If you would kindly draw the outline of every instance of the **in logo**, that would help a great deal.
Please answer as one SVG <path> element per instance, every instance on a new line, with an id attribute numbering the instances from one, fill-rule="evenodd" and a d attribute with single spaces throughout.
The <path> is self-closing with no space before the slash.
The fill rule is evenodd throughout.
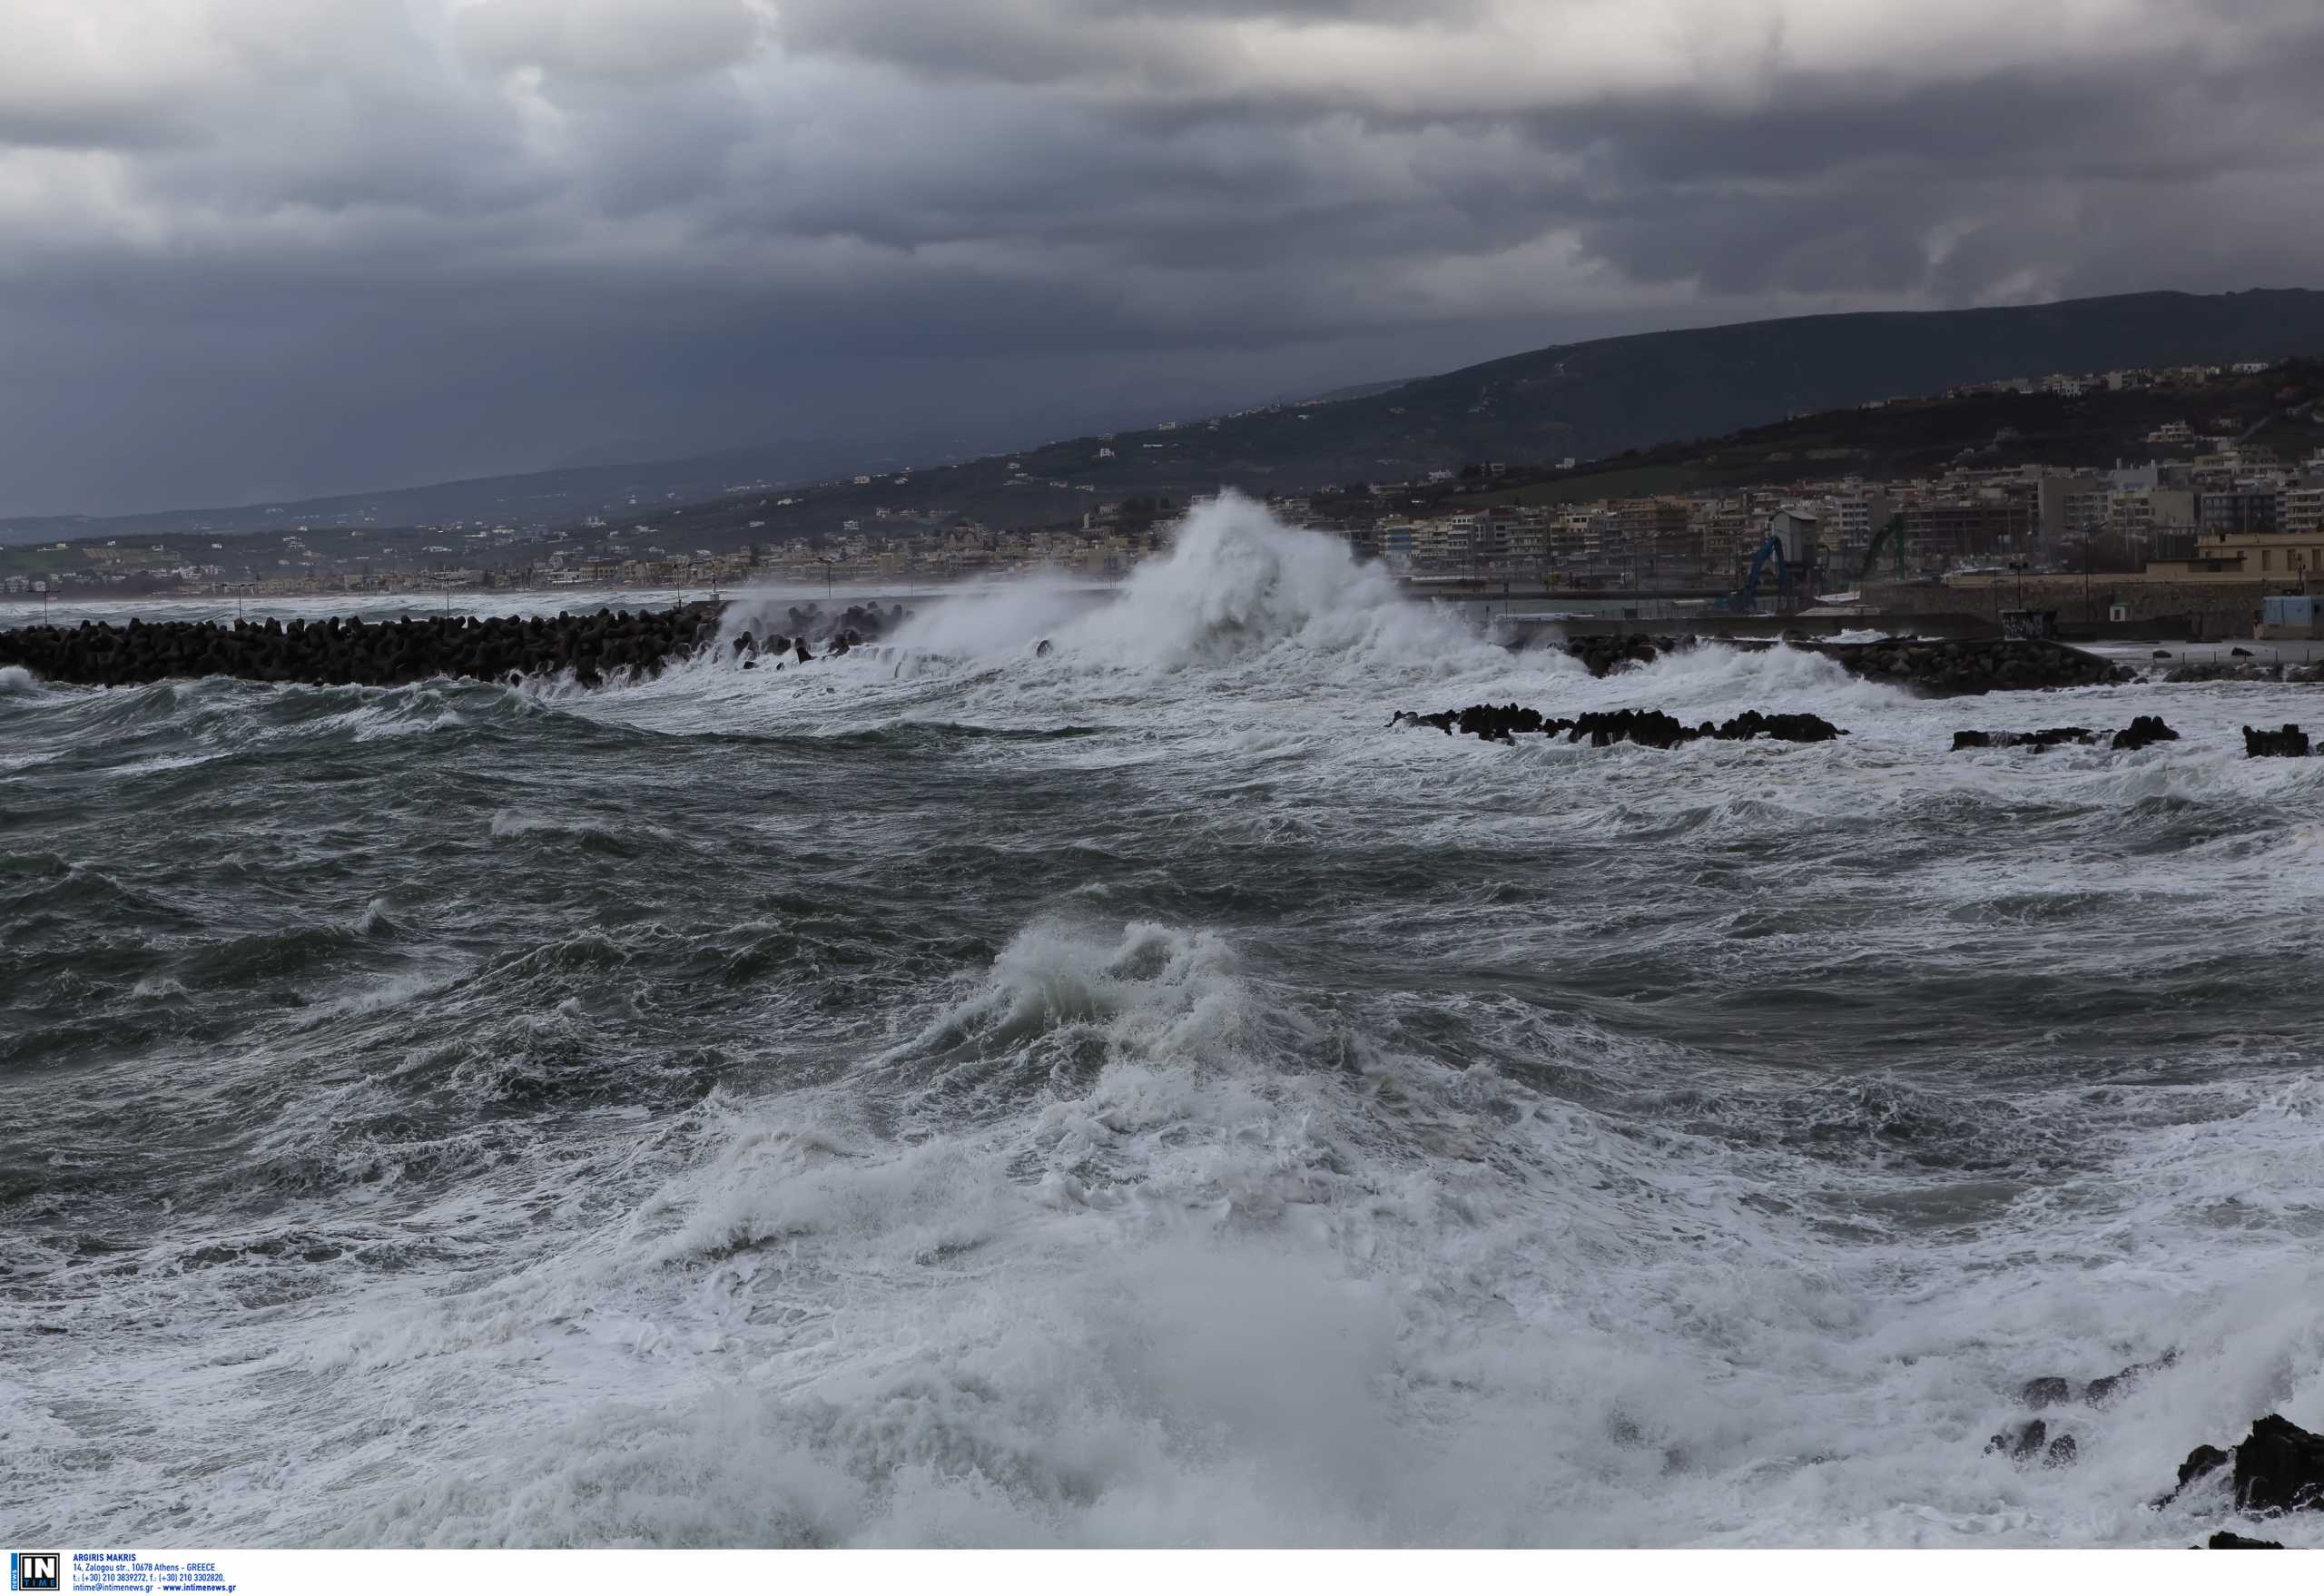
<path id="1" fill-rule="evenodd" d="M 10 1591 L 38 1591 L 57 1592 L 62 1591 L 60 1553 L 50 1552 L 13 1552 L 10 1556 Z"/>

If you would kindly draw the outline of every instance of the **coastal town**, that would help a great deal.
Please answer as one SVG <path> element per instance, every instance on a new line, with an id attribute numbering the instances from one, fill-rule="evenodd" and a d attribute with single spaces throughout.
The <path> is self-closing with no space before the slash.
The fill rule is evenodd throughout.
<path id="1" fill-rule="evenodd" d="M 2024 458 L 2026 440 L 2005 423 L 1932 468 L 1904 475 L 1870 469 L 1827 416 L 1743 462 L 1768 481 L 1585 496 L 1593 485 L 1655 478 L 1654 462 L 1470 462 L 1400 478 L 1266 492 L 1278 519 L 1344 538 L 1353 553 L 1422 586 L 1549 594 L 1738 597 L 1749 608 L 1783 611 L 1855 601 L 1870 590 L 1942 585 L 1965 601 L 1884 600 L 1883 609 L 1994 606 L 2067 596 L 2091 619 L 2129 623 L 2204 611 L 2215 635 L 2270 593 L 2298 594 L 2324 576 L 2324 442 L 2290 455 L 2263 429 L 2311 438 L 2317 391 L 2298 382 L 2270 389 L 2302 362 L 2255 362 L 2053 374 L 1865 402 L 1855 419 L 1894 409 L 2009 415 L 2010 399 L 2082 402 L 2099 395 L 2141 396 L 2155 419 L 2110 466 Z M 0 549 L 0 593 L 61 600 L 117 595 L 274 596 L 379 593 L 729 588 L 753 584 L 928 586 L 1047 569 L 1104 582 L 1164 545 L 1203 493 L 1095 498 L 1075 518 L 1001 526 L 906 495 L 911 472 L 844 482 L 829 525 L 801 524 L 815 490 L 752 484 L 714 505 L 636 507 L 566 525 L 460 522 L 409 529 L 317 525 L 213 537 L 201 529 Z M 863 505 L 887 485 L 900 502 Z"/>

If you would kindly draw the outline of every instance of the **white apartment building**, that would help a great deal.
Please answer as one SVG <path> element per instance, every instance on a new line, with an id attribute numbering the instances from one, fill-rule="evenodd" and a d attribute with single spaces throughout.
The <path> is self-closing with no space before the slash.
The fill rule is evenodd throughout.
<path id="1" fill-rule="evenodd" d="M 2299 483 L 2286 486 L 2280 496 L 2278 528 L 2287 531 L 2313 531 L 2324 528 L 2324 483 Z"/>

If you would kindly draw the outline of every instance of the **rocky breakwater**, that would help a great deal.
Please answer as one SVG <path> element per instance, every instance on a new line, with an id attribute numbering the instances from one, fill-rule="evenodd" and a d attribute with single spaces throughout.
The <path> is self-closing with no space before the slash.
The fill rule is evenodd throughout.
<path id="1" fill-rule="evenodd" d="M 1859 677 L 1897 685 L 1930 696 L 1979 695 L 1997 691 L 2029 691 L 2122 684 L 2137 679 L 2134 670 L 2053 641 L 2005 639 L 1963 640 L 1890 638 L 1866 643 L 1797 643 L 1793 645 L 1824 655 Z"/>
<path id="2" fill-rule="evenodd" d="M 1485 740 L 1513 744 L 1517 734 L 1563 735 L 1569 743 L 1587 740 L 1600 748 L 1622 741 L 1667 750 L 1697 740 L 1750 741 L 1760 737 L 1798 743 L 1827 741 L 1848 734 L 1817 716 L 1806 714 L 1768 714 L 1754 710 L 1716 724 L 1707 720 L 1692 727 L 1660 711 L 1590 712 L 1572 718 L 1545 717 L 1536 710 L 1512 704 L 1502 705 L 1482 704 L 1429 714 L 1403 711 L 1394 714 L 1388 726 L 1431 726 L 1451 734 L 1456 731 Z"/>
<path id="3" fill-rule="evenodd" d="M 665 610 L 519 617 L 434 616 L 369 624 L 352 619 L 128 623 L 123 626 L 84 621 L 76 626 L 39 626 L 0 632 L 0 665 L 20 665 L 44 680 L 95 685 L 126 685 L 178 678 L 222 675 L 270 683 L 394 685 L 446 676 L 499 679 L 570 672 L 581 685 L 594 686 L 616 671 L 649 675 L 713 642 L 718 630 L 717 606 L 698 603 Z"/>
<path id="4" fill-rule="evenodd" d="M 2137 680 L 2137 672 L 2093 655 L 2049 640 L 1891 638 L 1865 643 L 1818 643 L 1796 635 L 1784 639 L 1787 645 L 1825 655 L 1856 675 L 1897 685 L 1931 696 L 2115 685 Z M 1570 637 L 1558 646 L 1600 678 L 1630 665 L 1649 664 L 1664 655 L 1696 646 L 1701 640 L 1693 635 L 1634 633 Z M 1723 645 L 1748 649 L 1775 646 L 1767 641 L 1720 640 Z"/>
<path id="5" fill-rule="evenodd" d="M 827 616 L 812 603 L 803 608 L 793 606 L 786 613 L 793 633 L 775 632 L 762 639 L 750 630 L 741 631 L 731 643 L 731 654 L 745 671 L 759 668 L 761 653 L 777 658 L 776 669 L 785 668 L 782 656 L 790 655 L 801 665 L 818 658 L 810 638 L 821 644 L 825 656 L 839 657 L 875 641 L 909 616 L 900 604 L 884 612 L 876 605 L 852 605 L 836 617 Z"/>
<path id="6" fill-rule="evenodd" d="M 2260 663 L 2248 649 L 2232 649 L 2228 664 L 2215 661 L 2181 663 L 2170 667 L 2162 679 L 2172 684 L 2221 682 L 2224 681 L 2324 683 L 2324 661 L 2287 665 L 2280 661 Z M 2155 657 L 2158 662 L 2170 658 L 2168 652 L 2158 651 Z"/>

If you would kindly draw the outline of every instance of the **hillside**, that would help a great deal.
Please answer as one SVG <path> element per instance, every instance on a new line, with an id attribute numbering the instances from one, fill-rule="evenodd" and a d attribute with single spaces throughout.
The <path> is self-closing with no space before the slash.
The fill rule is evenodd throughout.
<path id="1" fill-rule="evenodd" d="M 0 542 L 194 527 L 231 530 L 365 517 L 377 527 L 492 517 L 518 524 L 577 521 L 588 515 L 660 527 L 670 505 L 693 503 L 714 523 L 748 512 L 763 536 L 829 531 L 880 507 L 917 512 L 942 509 L 1001 524 L 1074 517 L 1095 501 L 1144 494 L 1181 496 L 1228 484 L 1256 490 L 1413 475 L 1476 460 L 1590 460 L 1674 439 L 1719 436 L 1797 413 L 1826 411 L 1886 396 L 1935 393 L 1955 384 L 2072 370 L 2324 354 L 2324 293 L 2304 290 L 2258 290 L 2216 296 L 2161 292 L 1998 309 L 1806 317 L 1604 339 L 1543 349 L 1435 376 L 1172 426 L 1084 437 L 858 485 L 845 478 L 789 498 L 757 484 L 803 479 L 803 461 L 756 450 L 656 465 L 593 468 L 289 504 L 96 521 L 60 518 L 0 524 Z"/>
<path id="2" fill-rule="evenodd" d="M 2299 360 L 2256 376 L 2218 378 L 2195 389 L 2102 390 L 2074 398 L 2045 393 L 1935 397 L 1815 413 L 1713 438 L 1669 442 L 1525 482 L 1462 494 L 1462 503 L 1559 503 L 1854 476 L 1878 480 L 1934 476 L 1955 465 L 1990 470 L 2034 464 L 2091 470 L 2147 461 L 2160 452 L 2146 436 L 2167 422 L 2184 420 L 2200 431 L 2242 435 L 2287 461 L 2305 459 L 2324 445 L 2324 361 Z"/>
<path id="3" fill-rule="evenodd" d="M 1969 448 L 1982 464 L 2103 465 L 2151 454 L 2143 435 L 2167 419 L 2214 426 L 2217 415 L 2187 416 L 2188 398 L 2163 392 L 2097 393 L 2077 401 L 2046 395 L 1908 399 L 1864 411 L 1863 400 L 2045 372 L 2268 359 L 2324 351 L 2324 293 L 2291 291 L 2211 297 L 2157 294 L 2022 310 L 1815 318 L 1615 339 L 1521 356 L 1334 403 L 1275 408 L 1167 429 L 1089 437 L 953 467 L 686 507 L 684 536 L 715 546 L 746 527 L 753 538 L 835 531 L 849 518 L 872 528 L 877 511 L 965 515 L 999 526 L 1064 519 L 1103 499 L 1194 494 L 1228 484 L 1256 492 L 1423 474 L 1483 459 L 1537 465 L 1573 455 L 1586 464 L 1528 491 L 1543 498 L 1585 498 L 1846 474 L 1894 477 L 1933 470 Z M 2211 385 L 2204 403 L 2250 424 L 2276 408 L 2270 378 Z M 1687 419 L 1650 437 L 1633 437 L 1664 415 Z M 678 531 L 664 515 L 638 518 L 655 533 Z M 2019 435 L 1998 449 L 1987 448 L 2004 426 Z"/>

